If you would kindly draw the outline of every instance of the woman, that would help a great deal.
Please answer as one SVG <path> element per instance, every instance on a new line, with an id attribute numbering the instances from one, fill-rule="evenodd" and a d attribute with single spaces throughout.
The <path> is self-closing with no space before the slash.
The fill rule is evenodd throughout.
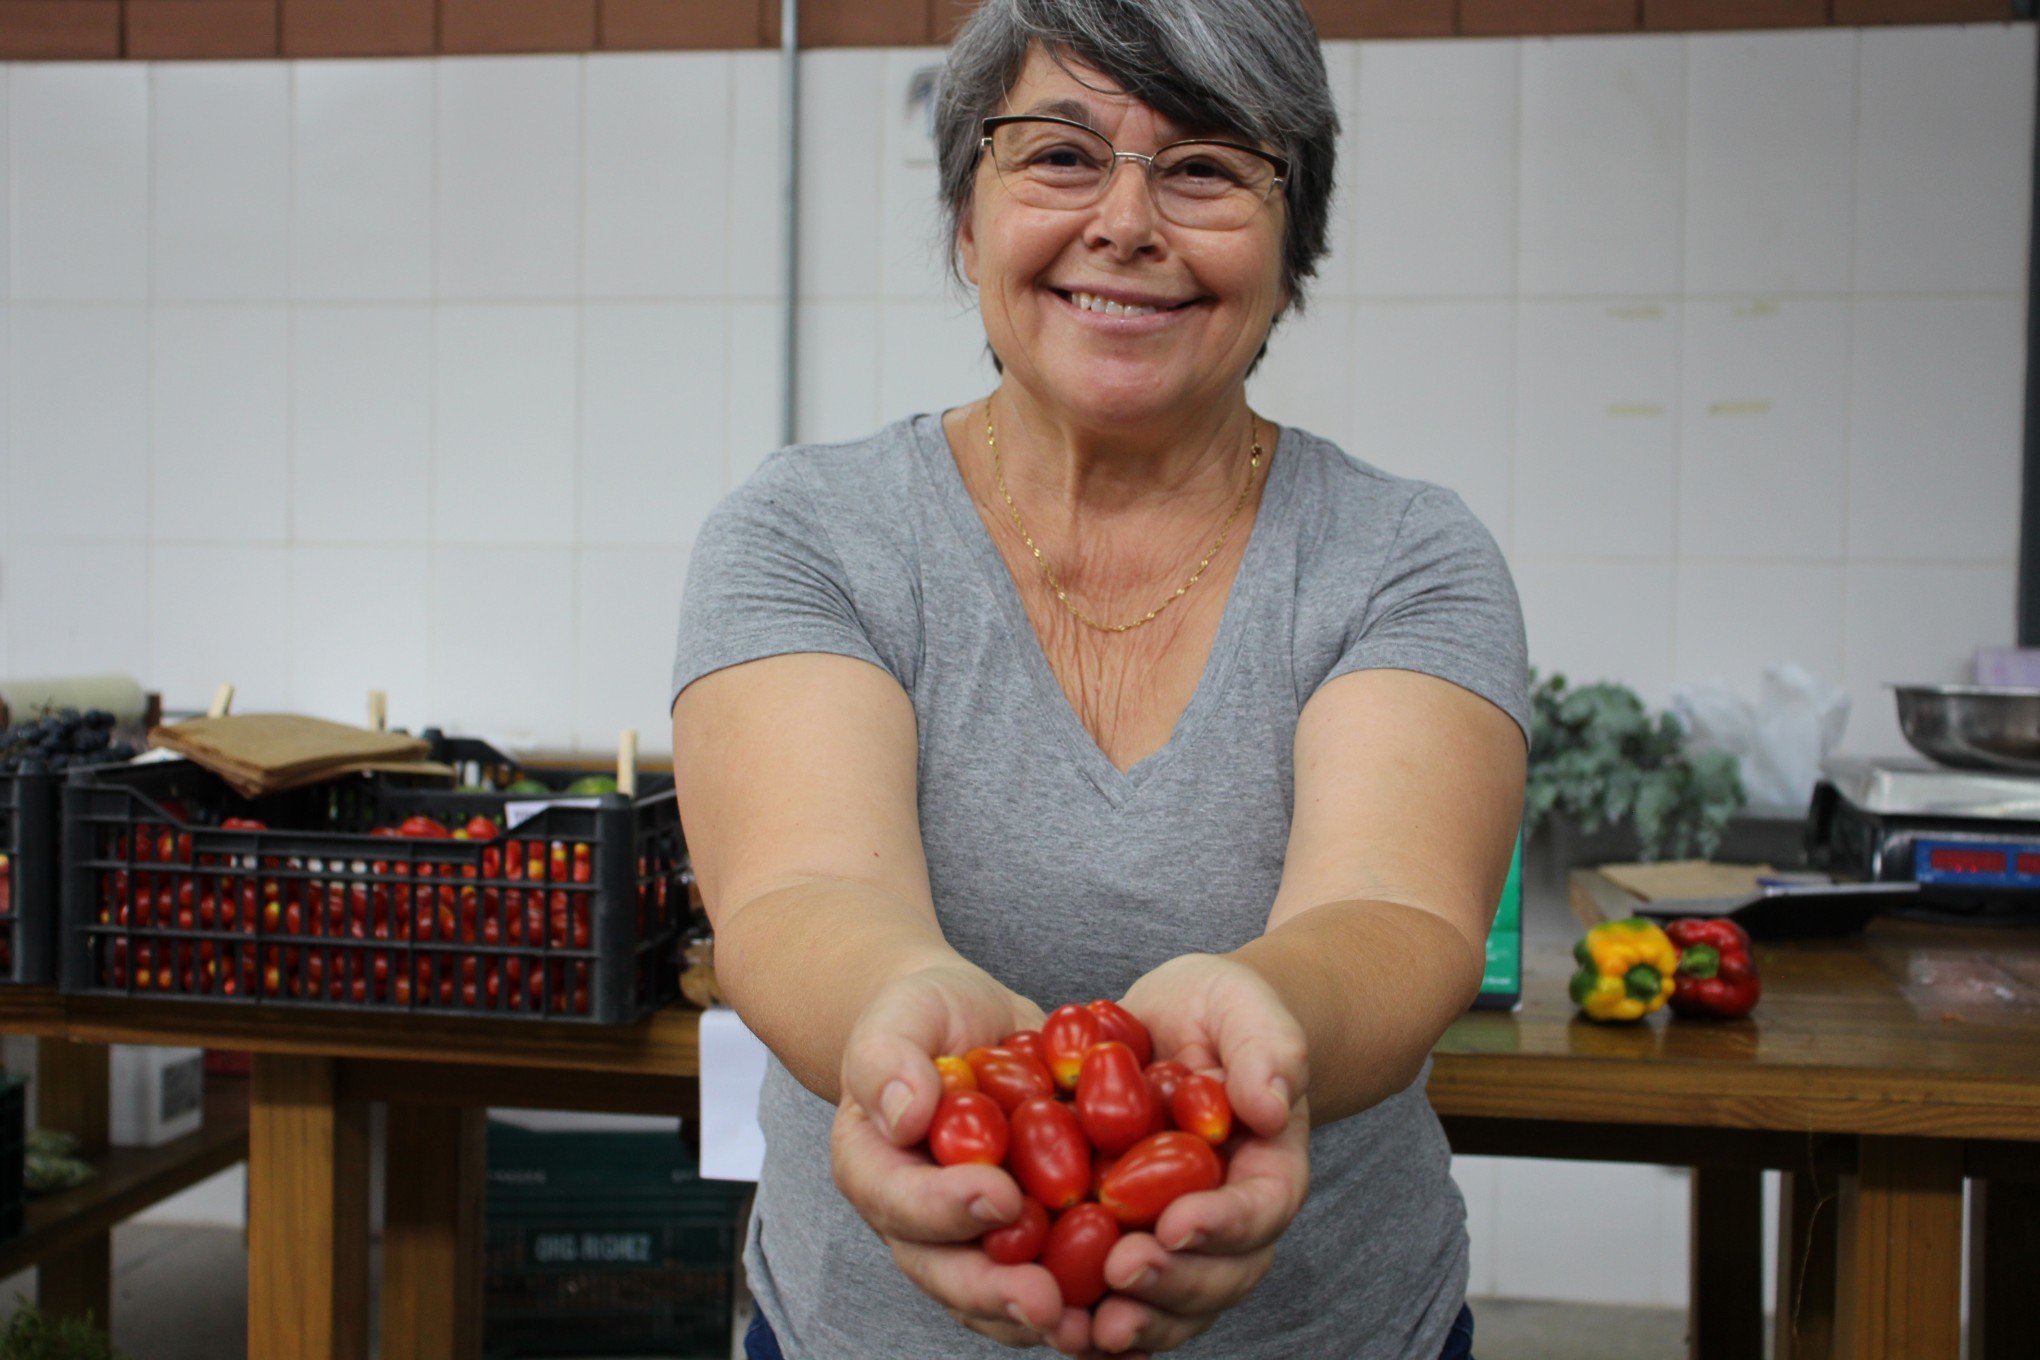
<path id="1" fill-rule="evenodd" d="M 1336 123 L 1314 34 L 1295 0 L 986 0 L 953 45 L 938 119 L 945 201 L 1002 380 L 988 398 L 848 444 L 781 451 L 712 515 L 690 565 L 676 672 L 675 759 L 690 848 L 716 930 L 719 982 L 774 1055 L 761 1105 L 768 1152 L 747 1259 L 761 1311 L 750 1354 L 808 1360 L 949 1359 L 1044 1343 L 1073 1354 L 1430 1359 L 1468 1354 L 1464 1213 L 1422 1084 L 1430 1046 L 1473 997 L 1519 814 L 1527 713 L 1521 615 L 1496 547 L 1451 493 L 1381 473 L 1248 409 L 1243 380 L 1323 252 Z M 1112 1295 L 1092 1312 L 1064 1308 L 1044 1268 L 994 1266 L 972 1242 L 1019 1212 L 1019 1189 L 999 1168 L 937 1168 L 916 1150 L 939 1094 L 932 1059 L 1039 1023 L 1045 1008 L 1116 997 L 1154 1030 L 1158 1050 L 1222 1072 L 1250 1133 L 1220 1190 L 1186 1197 L 1107 1259 Z"/>

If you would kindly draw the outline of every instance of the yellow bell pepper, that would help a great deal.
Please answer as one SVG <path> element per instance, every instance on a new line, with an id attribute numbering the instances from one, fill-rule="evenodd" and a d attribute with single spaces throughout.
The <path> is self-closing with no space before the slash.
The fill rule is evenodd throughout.
<path id="1" fill-rule="evenodd" d="M 1674 992 L 1679 953 L 1661 928 L 1644 918 L 1634 917 L 1597 925 L 1575 946 L 1574 955 L 1581 965 L 1570 981 L 1569 994 L 1590 1020 L 1631 1022 L 1662 1007 Z"/>

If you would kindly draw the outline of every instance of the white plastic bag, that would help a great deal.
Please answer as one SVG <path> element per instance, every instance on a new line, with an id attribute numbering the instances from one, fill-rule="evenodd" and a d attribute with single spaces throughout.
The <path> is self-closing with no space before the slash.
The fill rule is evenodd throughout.
<path id="1" fill-rule="evenodd" d="M 1807 806 L 1827 755 L 1838 745 L 1848 719 L 1850 703 L 1846 692 L 1796 663 L 1786 662 L 1765 669 L 1758 704 L 1752 704 L 1723 683 L 1678 688 L 1672 695 L 1672 706 L 1687 728 L 1691 749 L 1724 751 L 1738 757 L 1743 783 L 1753 810 L 1802 813 Z"/>

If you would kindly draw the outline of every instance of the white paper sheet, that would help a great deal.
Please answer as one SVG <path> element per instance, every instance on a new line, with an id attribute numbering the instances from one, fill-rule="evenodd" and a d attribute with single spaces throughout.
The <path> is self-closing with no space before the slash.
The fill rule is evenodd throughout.
<path id="1" fill-rule="evenodd" d="M 765 1142 L 756 1116 L 768 1051 L 731 1008 L 717 1007 L 704 1012 L 699 1027 L 701 1142 L 701 1174 L 704 1179 L 758 1181 Z"/>

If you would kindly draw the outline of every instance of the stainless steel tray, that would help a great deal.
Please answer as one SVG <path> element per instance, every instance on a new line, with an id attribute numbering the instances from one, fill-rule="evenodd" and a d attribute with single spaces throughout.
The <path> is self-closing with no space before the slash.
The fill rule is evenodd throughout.
<path id="1" fill-rule="evenodd" d="M 1900 729 L 1912 747 L 1935 761 L 1958 768 L 2040 774 L 2040 689 L 1995 688 L 1970 685 L 1894 685 Z"/>

